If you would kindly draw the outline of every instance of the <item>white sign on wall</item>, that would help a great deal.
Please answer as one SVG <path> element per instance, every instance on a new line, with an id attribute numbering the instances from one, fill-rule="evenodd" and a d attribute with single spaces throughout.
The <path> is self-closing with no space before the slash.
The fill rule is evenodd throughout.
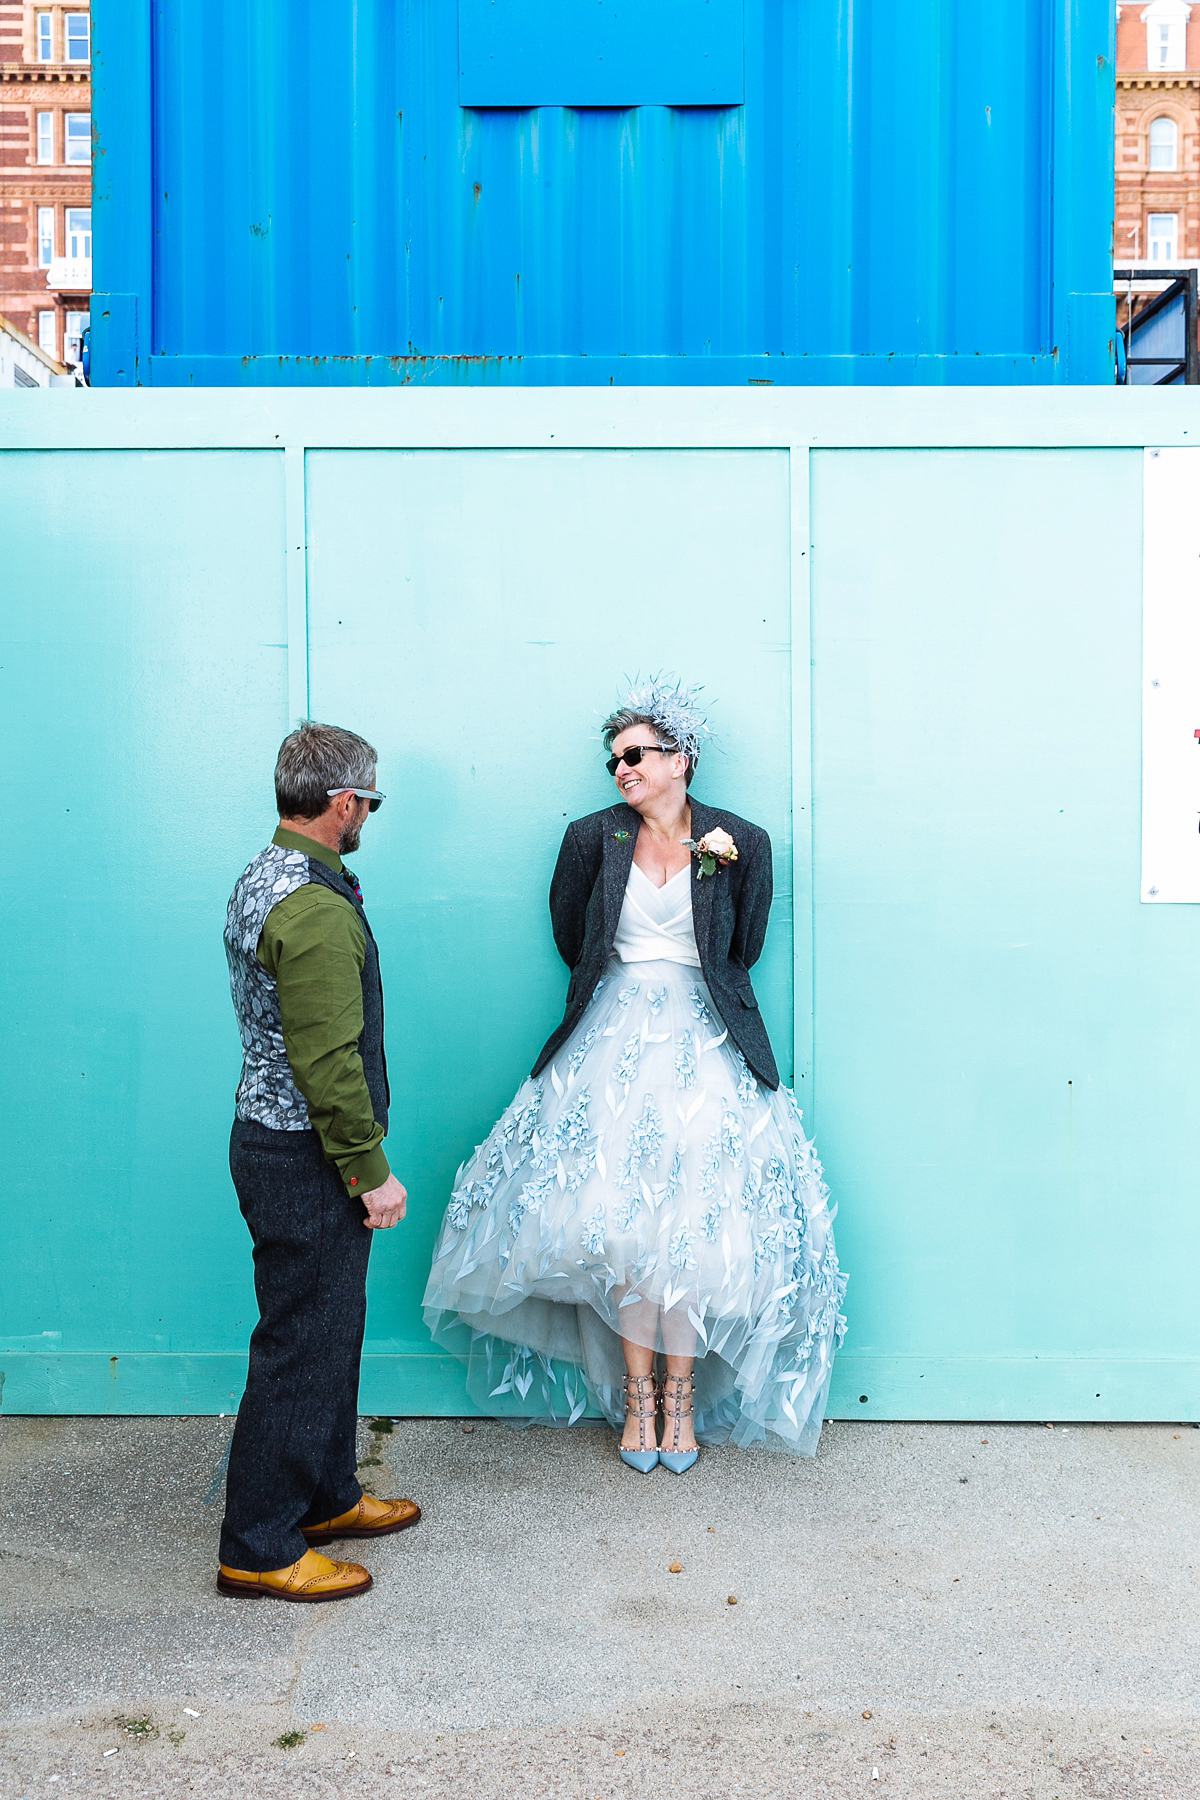
<path id="1" fill-rule="evenodd" d="M 1142 844 L 1141 899 L 1148 903 L 1200 903 L 1200 448 L 1146 450 L 1144 457 Z"/>

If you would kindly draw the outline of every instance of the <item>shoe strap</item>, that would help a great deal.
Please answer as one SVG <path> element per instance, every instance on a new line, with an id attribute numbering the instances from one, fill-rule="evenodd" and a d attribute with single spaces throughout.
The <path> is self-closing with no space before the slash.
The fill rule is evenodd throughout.
<path id="1" fill-rule="evenodd" d="M 662 1382 L 660 1391 L 661 1397 L 660 1402 L 664 1423 L 664 1440 L 666 1435 L 666 1427 L 670 1425 L 672 1442 L 675 1447 L 671 1452 L 676 1454 L 682 1420 L 693 1417 L 694 1409 L 695 1380 L 693 1375 L 667 1375 Z M 674 1391 L 669 1398 L 667 1392 L 668 1384 L 673 1385 Z"/>
<path id="2" fill-rule="evenodd" d="M 657 1446 L 648 1446 L 646 1442 L 646 1420 L 654 1421 L 658 1410 L 658 1397 L 654 1375 L 632 1377 L 627 1372 L 623 1378 L 623 1384 L 626 1416 L 637 1415 L 639 1427 L 639 1453 Z M 648 1398 L 651 1402 L 649 1415 L 645 1409 L 645 1402 Z"/>

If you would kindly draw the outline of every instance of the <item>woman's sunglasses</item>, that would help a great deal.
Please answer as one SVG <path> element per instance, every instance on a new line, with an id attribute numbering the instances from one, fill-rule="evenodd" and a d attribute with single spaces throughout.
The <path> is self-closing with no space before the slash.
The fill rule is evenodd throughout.
<path id="1" fill-rule="evenodd" d="M 347 792 L 352 793 L 358 798 L 368 801 L 369 812 L 373 814 L 378 810 L 386 796 L 382 793 L 375 790 L 369 790 L 354 788 L 336 788 L 327 790 L 327 794 L 331 798 Z"/>
<path id="2" fill-rule="evenodd" d="M 644 754 L 653 751 L 663 754 L 676 754 L 676 752 L 665 747 L 656 745 L 633 745 L 620 755 L 608 758 L 605 766 L 610 775 L 614 775 L 622 762 L 632 768 L 639 764 Z"/>

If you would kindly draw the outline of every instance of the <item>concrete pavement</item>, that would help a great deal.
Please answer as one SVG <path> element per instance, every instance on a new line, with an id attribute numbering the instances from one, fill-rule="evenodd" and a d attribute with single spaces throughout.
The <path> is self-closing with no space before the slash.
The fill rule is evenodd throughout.
<path id="1" fill-rule="evenodd" d="M 212 1587 L 221 1504 L 220 1467 L 232 1420 L 6 1418 L 0 1430 L 0 1796 L 210 1794 L 584 1797 L 862 1795 L 1037 1797 L 1200 1796 L 1200 1432 L 1186 1426 L 828 1425 L 814 1463 L 761 1452 L 708 1451 L 689 1477 L 638 1477 L 620 1465 L 606 1429 L 517 1432 L 492 1422 L 400 1421 L 390 1436 L 361 1435 L 375 1491 L 413 1494 L 426 1511 L 419 1528 L 361 1551 L 377 1582 L 362 1600 L 314 1609 L 220 1598 Z"/>

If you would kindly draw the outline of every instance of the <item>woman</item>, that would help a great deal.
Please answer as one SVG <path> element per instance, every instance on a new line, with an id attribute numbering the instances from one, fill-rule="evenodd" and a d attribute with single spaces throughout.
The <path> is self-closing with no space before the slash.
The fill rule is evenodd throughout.
<path id="1" fill-rule="evenodd" d="M 571 972 L 565 1017 L 487 1140 L 460 1169 L 435 1252 L 423 1307 L 434 1336 L 468 1361 L 468 1389 L 484 1412 L 574 1424 L 593 1396 L 614 1426 L 625 1417 L 620 1455 L 632 1468 L 682 1473 L 696 1461 L 696 1443 L 768 1441 L 802 1453 L 815 1453 L 835 1348 L 845 1329 L 838 1310 L 845 1287 L 834 1250 L 827 1190 L 792 1093 L 782 1087 L 748 972 L 762 952 L 772 895 L 771 845 L 762 828 L 691 798 L 689 788 L 708 729 L 691 691 L 660 678 L 634 690 L 602 728 L 619 802 L 568 827 L 551 885 L 550 907 L 556 944 Z"/>

